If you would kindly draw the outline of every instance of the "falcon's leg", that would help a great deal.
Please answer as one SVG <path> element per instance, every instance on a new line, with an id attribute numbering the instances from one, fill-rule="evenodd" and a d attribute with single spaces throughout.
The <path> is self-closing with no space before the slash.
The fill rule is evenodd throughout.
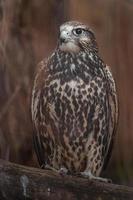
<path id="1" fill-rule="evenodd" d="M 97 180 L 103 182 L 107 182 L 105 183 L 113 182 L 109 179 L 104 178 L 100 177 L 97 177 L 93 175 L 90 171 L 86 171 L 79 173 L 85 178 L 89 178 L 89 180 Z"/>

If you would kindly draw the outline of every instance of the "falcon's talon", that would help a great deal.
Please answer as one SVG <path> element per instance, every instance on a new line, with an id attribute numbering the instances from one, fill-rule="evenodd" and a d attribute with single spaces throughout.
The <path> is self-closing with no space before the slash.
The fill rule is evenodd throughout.
<path id="1" fill-rule="evenodd" d="M 66 167 L 61 167 L 58 171 L 60 175 L 64 176 L 67 175 L 68 175 L 68 169 L 64 168 Z"/>
<path id="2" fill-rule="evenodd" d="M 64 167 L 61 167 L 59 170 L 54 168 L 54 167 L 51 166 L 47 164 L 43 166 L 45 169 L 53 171 L 63 176 L 67 175 L 68 174 L 68 170 Z"/>
<path id="3" fill-rule="evenodd" d="M 42 169 L 45 169 L 45 164 L 43 164 L 39 167 Z"/>
<path id="4" fill-rule="evenodd" d="M 81 175 L 85 178 L 89 178 L 89 180 L 94 180 L 102 182 L 104 182 L 108 183 L 109 179 L 104 178 L 95 176 L 89 171 L 84 171 L 86 172 L 81 172 Z"/>
<path id="5" fill-rule="evenodd" d="M 113 183 L 114 182 L 110 179 L 107 179 L 108 184 L 109 183 Z"/>
<path id="6" fill-rule="evenodd" d="M 57 173 L 58 173 L 58 170 L 53 167 L 49 166 L 51 165 L 46 164 L 45 167 L 45 169 L 53 171 Z"/>

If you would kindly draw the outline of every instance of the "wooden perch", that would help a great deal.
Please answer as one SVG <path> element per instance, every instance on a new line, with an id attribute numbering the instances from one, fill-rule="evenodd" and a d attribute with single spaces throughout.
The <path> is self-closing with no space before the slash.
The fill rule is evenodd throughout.
<path id="1" fill-rule="evenodd" d="M 43 170 L 35 168 L 27 167 L 2 160 L 0 160 L 0 199 L 3 200 L 31 200 L 29 199 L 36 200 L 65 200 L 133 200 L 133 188 L 125 186 L 116 185 L 107 183 L 103 183 L 95 181 L 91 181 L 82 178 L 69 176 L 62 176 L 52 171 L 47 170 Z"/>

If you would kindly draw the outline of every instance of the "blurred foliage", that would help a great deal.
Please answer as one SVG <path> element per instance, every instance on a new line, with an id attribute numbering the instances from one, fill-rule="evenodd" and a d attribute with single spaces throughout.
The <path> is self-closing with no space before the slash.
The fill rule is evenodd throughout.
<path id="1" fill-rule="evenodd" d="M 117 83 L 119 98 L 119 106 L 120 114 L 118 132 L 112 158 L 107 170 L 104 176 L 112 177 L 116 182 L 127 183 L 133 186 L 133 108 L 132 104 L 133 100 L 133 80 L 132 76 L 133 72 L 132 68 L 133 64 L 132 54 L 133 50 L 133 0 L 85 0 L 35 0 L 0 0 L 0 86 L 0 156 L 5 159 L 27 165 L 37 166 L 37 162 L 34 153 L 32 145 L 32 128 L 30 116 L 30 99 L 34 76 L 36 69 L 36 64 L 44 57 L 48 56 L 51 51 L 55 48 L 58 32 L 58 28 L 60 24 L 67 20 L 78 20 L 87 23 L 95 31 L 102 57 L 111 67 Z"/>

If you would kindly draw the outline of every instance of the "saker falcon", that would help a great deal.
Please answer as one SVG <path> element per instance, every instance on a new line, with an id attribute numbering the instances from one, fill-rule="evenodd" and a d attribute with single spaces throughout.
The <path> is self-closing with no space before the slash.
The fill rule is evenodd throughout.
<path id="1" fill-rule="evenodd" d="M 54 51 L 48 59 L 42 61 L 39 65 L 39 69 L 35 78 L 32 96 L 32 104 L 31 108 L 32 112 L 32 118 L 35 132 L 34 133 L 34 144 L 39 163 L 41 167 L 53 169 L 59 171 L 63 169 L 72 174 L 80 174 L 91 179 L 97 179 L 103 181 L 107 180 L 99 176 L 108 162 L 111 152 L 115 135 L 118 115 L 118 108 L 115 82 L 108 66 L 104 63 L 99 54 L 98 48 L 94 34 L 90 28 L 86 25 L 75 21 L 69 21 L 60 26 L 60 32 L 56 49 Z"/>

